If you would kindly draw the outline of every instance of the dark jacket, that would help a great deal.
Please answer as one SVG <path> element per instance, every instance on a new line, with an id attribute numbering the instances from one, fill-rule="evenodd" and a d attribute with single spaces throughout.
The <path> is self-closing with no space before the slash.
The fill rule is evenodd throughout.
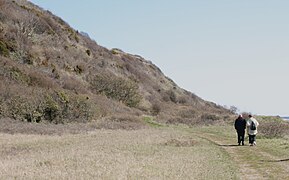
<path id="1" fill-rule="evenodd" d="M 246 127 L 246 120 L 241 117 L 238 117 L 235 121 L 235 129 L 239 132 L 245 131 Z"/>

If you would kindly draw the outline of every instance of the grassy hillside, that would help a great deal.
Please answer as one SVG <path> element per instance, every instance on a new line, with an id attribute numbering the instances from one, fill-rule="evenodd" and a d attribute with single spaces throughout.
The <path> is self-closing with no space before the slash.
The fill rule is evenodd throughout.
<path id="1" fill-rule="evenodd" d="M 44 122 L 62 123 L 75 121 L 80 122 L 88 122 L 93 120 L 106 119 L 141 117 L 143 115 L 155 116 L 155 120 L 170 123 L 183 123 L 191 125 L 201 122 L 210 123 L 227 118 L 229 111 L 213 103 L 205 101 L 192 93 L 180 88 L 170 79 L 163 74 L 160 69 L 151 62 L 146 60 L 140 56 L 126 53 L 118 49 L 108 49 L 101 46 L 87 36 L 70 27 L 66 22 L 50 13 L 24 0 L 0 0 L 0 117 L 32 122 Z"/>

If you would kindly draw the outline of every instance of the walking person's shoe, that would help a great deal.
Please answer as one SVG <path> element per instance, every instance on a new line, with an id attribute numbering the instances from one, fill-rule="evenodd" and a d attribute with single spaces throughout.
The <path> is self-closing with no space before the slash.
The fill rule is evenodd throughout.
<path id="1" fill-rule="evenodd" d="M 242 146 L 244 146 L 244 142 L 242 142 Z"/>
<path id="2" fill-rule="evenodd" d="M 256 146 L 256 141 L 255 142 L 254 140 L 253 145 Z"/>

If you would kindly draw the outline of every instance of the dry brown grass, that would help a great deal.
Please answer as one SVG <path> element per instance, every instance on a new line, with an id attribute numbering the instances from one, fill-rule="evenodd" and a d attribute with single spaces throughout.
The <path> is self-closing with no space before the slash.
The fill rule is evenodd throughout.
<path id="1" fill-rule="evenodd" d="M 222 149 L 205 140 L 195 137 L 191 134 L 173 129 L 142 129 L 144 130 L 131 131 L 119 130 L 115 131 L 111 130 L 99 130 L 84 134 L 54 136 L 40 135 L 25 135 L 17 134 L 13 135 L 5 134 L 0 134 L 0 179 L 235 179 L 236 175 L 230 160 Z"/>

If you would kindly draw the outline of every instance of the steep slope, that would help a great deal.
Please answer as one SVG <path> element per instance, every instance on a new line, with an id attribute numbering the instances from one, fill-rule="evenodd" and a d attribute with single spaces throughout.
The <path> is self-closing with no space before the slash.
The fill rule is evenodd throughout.
<path id="1" fill-rule="evenodd" d="M 225 118 L 231 112 L 213 103 L 205 101 L 193 94 L 180 88 L 170 79 L 163 74 L 160 69 L 151 62 L 146 60 L 140 56 L 128 54 L 118 49 L 109 50 L 99 45 L 84 34 L 73 29 L 63 20 L 25 0 L 0 0 L 0 106 L 0 116 L 29 121 L 48 121 L 57 123 L 68 121 L 84 121 L 97 120 L 105 117 L 109 119 L 124 117 L 124 121 L 134 119 L 129 117 L 138 117 L 144 114 L 155 116 L 157 120 L 173 123 L 182 123 L 191 124 L 202 121 L 209 122 Z"/>

